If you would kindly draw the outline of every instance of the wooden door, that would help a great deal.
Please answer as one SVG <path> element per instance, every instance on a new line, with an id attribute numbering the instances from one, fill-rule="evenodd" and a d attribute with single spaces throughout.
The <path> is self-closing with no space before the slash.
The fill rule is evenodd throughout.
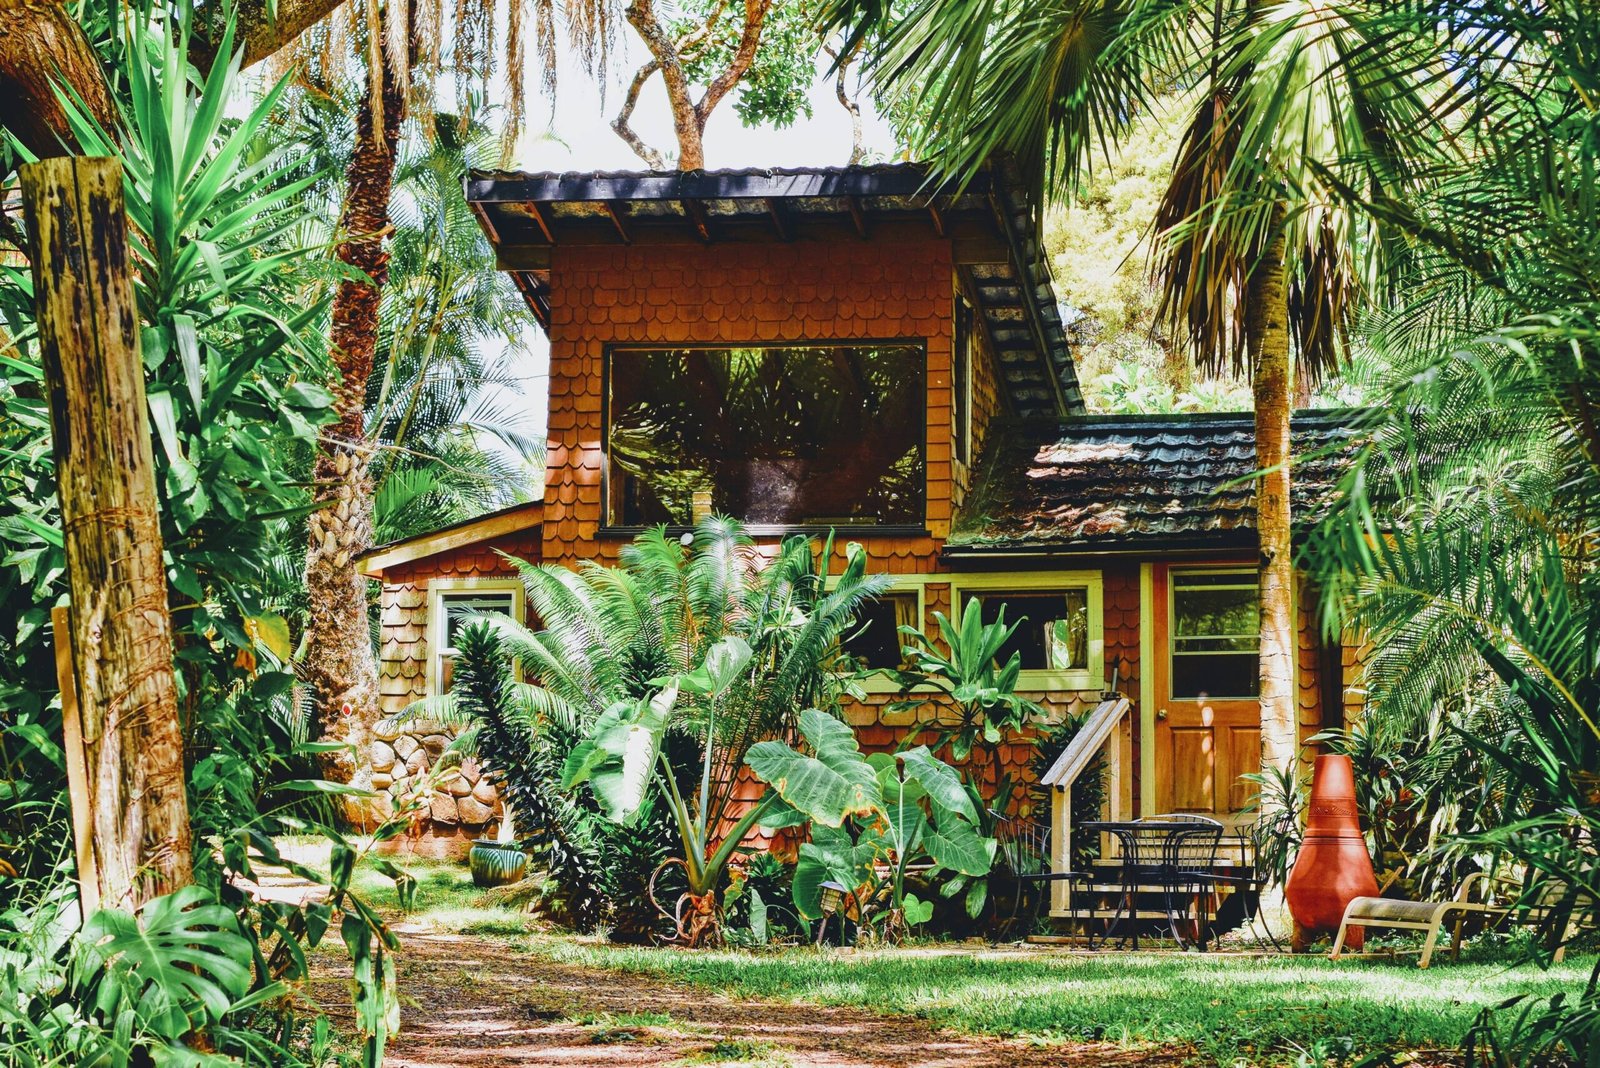
<path id="1" fill-rule="evenodd" d="M 1255 569 L 1224 565 L 1182 567 L 1156 565 L 1153 569 L 1153 652 L 1154 660 L 1156 809 L 1161 813 L 1193 813 L 1215 817 L 1231 827 L 1250 818 L 1242 812 L 1254 802 L 1256 787 L 1240 777 L 1260 767 L 1260 712 L 1257 697 L 1259 656 Z"/>

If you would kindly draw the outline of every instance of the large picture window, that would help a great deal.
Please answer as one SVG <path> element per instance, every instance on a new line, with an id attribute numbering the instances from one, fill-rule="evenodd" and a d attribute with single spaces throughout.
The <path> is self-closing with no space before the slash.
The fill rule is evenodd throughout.
<path id="1" fill-rule="evenodd" d="M 1256 698 L 1259 694 L 1259 586 L 1254 571 L 1206 572 L 1174 572 L 1171 579 L 1171 695 L 1173 699 L 1226 698 Z"/>
<path id="2" fill-rule="evenodd" d="M 921 343 L 861 343 L 727 348 L 618 348 L 608 355 L 608 523 L 621 526 L 692 523 L 697 500 L 749 524 L 792 526 L 920 526 L 924 523 L 925 355 Z"/>

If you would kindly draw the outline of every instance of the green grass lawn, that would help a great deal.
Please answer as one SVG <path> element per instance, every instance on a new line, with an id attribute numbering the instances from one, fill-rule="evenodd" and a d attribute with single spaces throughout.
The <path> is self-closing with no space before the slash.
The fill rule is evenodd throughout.
<path id="1" fill-rule="evenodd" d="M 495 906 L 493 894 L 474 890 L 464 866 L 419 862 L 408 865 L 420 884 L 409 922 L 501 939 L 562 961 L 661 976 L 737 996 L 860 1007 L 887 1013 L 910 1013 L 963 1032 L 1031 1038 L 1043 1043 L 1088 1039 L 1192 1049 L 1201 1065 L 1294 1064 L 1301 1054 L 1350 1048 L 1357 1054 L 1455 1048 L 1481 1010 L 1520 993 L 1542 997 L 1580 989 L 1596 962 L 1582 953 L 1548 972 L 1523 963 L 1507 948 L 1473 943 L 1461 964 L 1442 959 L 1426 972 L 1416 968 L 1416 957 L 1331 962 L 1320 956 L 1254 958 L 1239 956 L 1106 951 L 1090 956 L 1052 951 L 987 950 L 981 945 L 934 945 L 843 953 L 802 948 L 757 952 L 692 952 L 607 946 L 592 939 L 543 933 L 526 912 Z M 361 865 L 356 882 L 379 904 L 391 909 L 396 902 L 390 881 Z"/>
<path id="2" fill-rule="evenodd" d="M 1411 960 L 1331 962 L 1319 957 L 1253 959 L 1234 956 L 1107 952 L 1091 957 L 1061 953 L 988 952 L 967 947 L 885 950 L 844 954 L 798 949 L 762 954 L 618 948 L 553 937 L 533 937 L 527 947 L 559 959 L 661 975 L 733 994 L 912 1013 L 957 1030 L 1055 1041 L 1096 1038 L 1131 1045 L 1154 1044 L 1193 1047 L 1203 1064 L 1293 1063 L 1300 1052 L 1351 1045 L 1360 1053 L 1454 1047 L 1482 1009 L 1521 992 L 1544 996 L 1580 987 L 1594 961 L 1579 958 L 1549 972 L 1504 963 L 1442 964 L 1421 972 Z"/>

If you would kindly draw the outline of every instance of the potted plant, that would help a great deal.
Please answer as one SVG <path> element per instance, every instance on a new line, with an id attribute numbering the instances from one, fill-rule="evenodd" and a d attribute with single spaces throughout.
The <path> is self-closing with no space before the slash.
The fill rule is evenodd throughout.
<path id="1" fill-rule="evenodd" d="M 528 865 L 528 855 L 511 836 L 511 814 L 506 806 L 496 839 L 482 838 L 474 840 L 468 856 L 471 874 L 475 887 L 484 888 L 506 885 L 520 881 L 526 873 Z"/>

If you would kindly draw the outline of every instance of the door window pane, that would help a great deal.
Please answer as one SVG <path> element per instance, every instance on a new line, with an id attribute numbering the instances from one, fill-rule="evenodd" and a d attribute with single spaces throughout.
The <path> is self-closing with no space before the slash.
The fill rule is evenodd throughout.
<path id="1" fill-rule="evenodd" d="M 1253 698 L 1259 695 L 1259 590 L 1254 572 L 1206 573 L 1172 573 L 1171 672 L 1172 698 Z"/>
<path id="2" fill-rule="evenodd" d="M 967 609 L 976 607 L 985 626 L 997 622 L 1003 612 L 1007 625 L 1023 621 L 997 655 L 997 661 L 1004 665 L 1014 652 L 1021 654 L 1021 669 L 1063 671 L 1088 669 L 1088 597 L 1086 587 L 1073 587 L 1050 591 L 985 591 L 969 595 L 966 602 Z"/>
<path id="3" fill-rule="evenodd" d="M 926 409 L 924 348 L 919 344 L 801 344 L 783 347 L 622 349 L 610 353 L 607 440 L 608 521 L 625 526 L 692 523 L 697 494 L 715 511 L 757 525 L 920 525 L 924 522 Z"/>
<path id="4" fill-rule="evenodd" d="M 889 592 L 857 608 L 855 626 L 845 635 L 841 643 L 842 651 L 857 661 L 860 667 L 877 670 L 894 670 L 903 666 L 901 626 L 919 626 L 917 618 L 918 599 L 915 592 Z"/>

